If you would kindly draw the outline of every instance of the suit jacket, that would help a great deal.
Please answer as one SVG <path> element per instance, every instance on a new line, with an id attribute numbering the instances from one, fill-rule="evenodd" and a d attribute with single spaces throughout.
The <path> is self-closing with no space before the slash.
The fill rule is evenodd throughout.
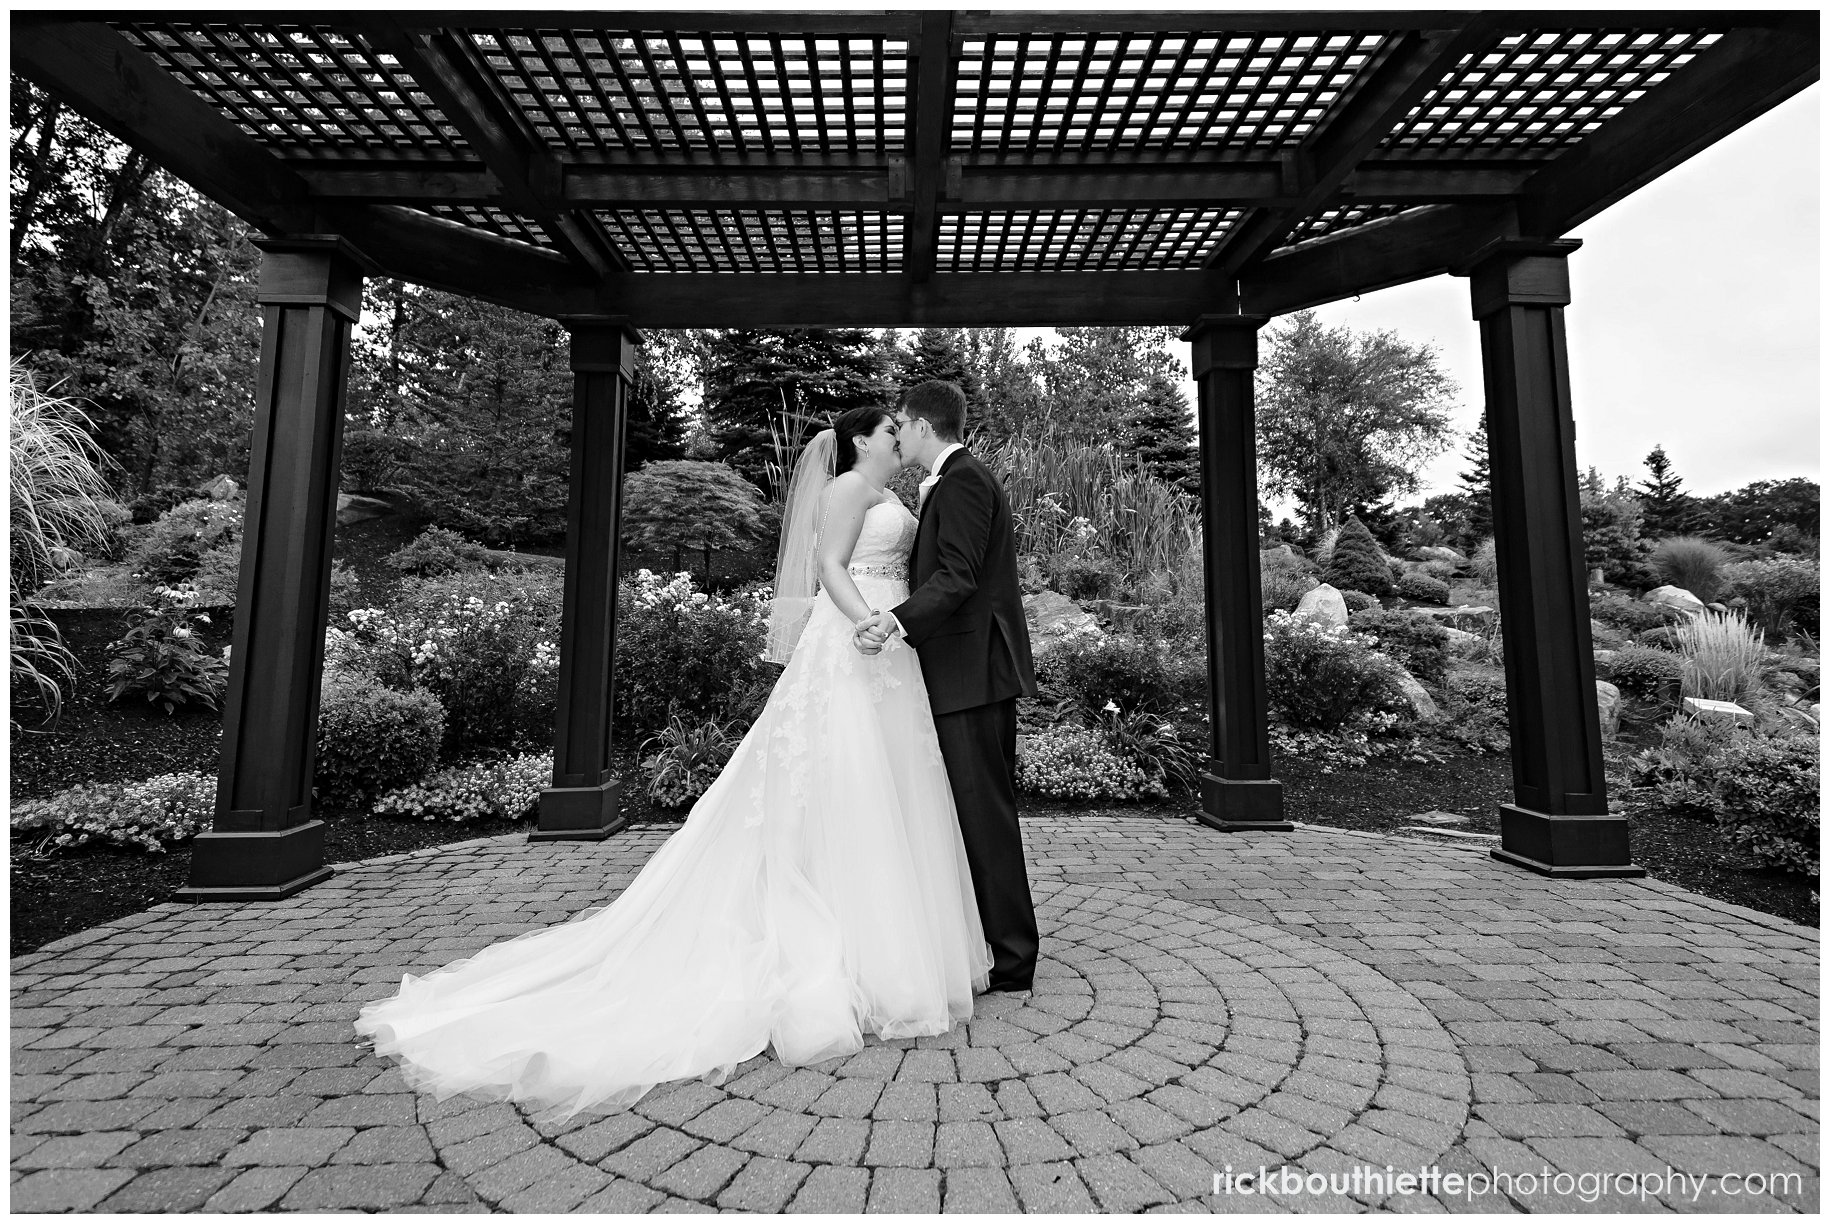
<path id="1" fill-rule="evenodd" d="M 911 565 L 911 596 L 892 611 L 903 627 L 906 641 L 918 650 L 933 713 L 950 713 L 1037 692 L 1027 626 L 1021 599 L 1012 515 L 1001 483 L 984 464 L 962 448 L 950 455 L 923 505 Z"/>

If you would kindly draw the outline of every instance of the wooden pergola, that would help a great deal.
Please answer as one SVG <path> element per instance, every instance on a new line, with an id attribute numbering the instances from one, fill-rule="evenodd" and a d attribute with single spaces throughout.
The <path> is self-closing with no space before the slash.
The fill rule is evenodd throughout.
<path id="1" fill-rule="evenodd" d="M 600 838 L 620 827 L 610 760 L 620 473 L 632 363 L 643 327 L 1184 325 L 1198 387 L 1213 738 L 1201 809 L 1219 830 L 1289 828 L 1269 761 L 1260 620 L 1253 387 L 1259 329 L 1272 316 L 1445 272 L 1468 276 L 1482 341 L 1515 790 L 1497 857 L 1554 876 L 1633 875 L 1625 819 L 1608 813 L 1594 685 L 1563 312 L 1570 300 L 1567 231 L 1818 79 L 1816 11 L 1042 12 L 260 12 L 252 22 L 200 21 L 181 11 L 76 21 L 55 13 L 13 14 L 13 67 L 262 231 L 264 338 L 215 830 L 198 839 L 187 897 L 282 898 L 328 875 L 311 785 L 349 339 L 365 276 L 390 275 L 554 318 L 569 327 L 576 388 L 554 780 L 541 799 L 537 838 Z"/>

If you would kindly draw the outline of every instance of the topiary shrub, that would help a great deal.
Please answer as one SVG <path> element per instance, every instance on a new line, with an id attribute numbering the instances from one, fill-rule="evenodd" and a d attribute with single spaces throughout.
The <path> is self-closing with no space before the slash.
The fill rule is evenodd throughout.
<path id="1" fill-rule="evenodd" d="M 1652 550 L 1649 563 L 1663 582 L 1687 590 L 1705 603 L 1716 602 L 1725 591 L 1724 570 L 1730 560 L 1728 552 L 1712 541 L 1694 535 L 1661 539 Z"/>
<path id="2" fill-rule="evenodd" d="M 1266 619 L 1265 662 L 1267 693 L 1271 707 L 1294 725 L 1330 730 L 1386 705 L 1391 691 L 1391 662 L 1373 652 L 1371 638 L 1340 627 L 1328 628 L 1306 617 L 1299 618 L 1279 612 Z"/>
<path id="3" fill-rule="evenodd" d="M 1349 518 L 1342 526 L 1323 573 L 1323 581 L 1343 591 L 1353 589 L 1377 596 L 1390 595 L 1394 589 L 1391 574 L 1382 552 L 1370 531 L 1356 518 Z"/>
<path id="4" fill-rule="evenodd" d="M 1402 575 L 1397 584 L 1397 591 L 1400 596 L 1415 602 L 1425 602 L 1440 605 L 1447 605 L 1450 589 L 1447 583 L 1420 572 L 1412 572 Z"/>
<path id="5" fill-rule="evenodd" d="M 1374 608 L 1350 614 L 1349 625 L 1354 631 L 1371 635 L 1380 651 L 1404 667 L 1417 678 L 1439 687 L 1445 682 L 1450 658 L 1448 649 L 1449 635 L 1445 628 L 1422 616 Z"/>
<path id="6" fill-rule="evenodd" d="M 435 576 L 455 572 L 483 568 L 488 555 L 488 550 L 468 540 L 456 532 L 439 526 L 431 526 L 383 560 L 391 568 L 420 576 Z"/>
<path id="7" fill-rule="evenodd" d="M 381 792 L 420 780 L 436 763 L 446 724 L 446 710 L 436 697 L 422 689 L 401 692 L 385 687 L 369 675 L 338 670 L 325 673 L 320 705 L 314 790 L 324 806 L 340 809 L 355 808 Z"/>

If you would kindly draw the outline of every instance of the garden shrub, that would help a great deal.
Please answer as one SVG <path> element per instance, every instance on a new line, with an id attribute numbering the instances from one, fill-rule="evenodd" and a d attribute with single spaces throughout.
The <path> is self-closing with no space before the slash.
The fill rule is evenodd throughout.
<path id="1" fill-rule="evenodd" d="M 210 826 L 218 782 L 214 774 L 187 772 L 161 775 L 140 781 L 80 784 L 45 798 L 20 801 L 12 805 L 10 830 L 15 840 L 26 843 L 25 854 L 40 858 L 93 843 L 158 852 L 191 839 Z"/>
<path id="2" fill-rule="evenodd" d="M 1768 866 L 1815 878 L 1819 875 L 1821 767 L 1818 736 L 1809 733 L 1770 737 L 1752 736 L 1737 737 L 1726 752 L 1715 793 L 1717 817 L 1733 839 Z"/>
<path id="3" fill-rule="evenodd" d="M 1391 682 L 1391 662 L 1371 649 L 1372 639 L 1342 627 L 1326 627 L 1306 617 L 1298 618 L 1281 612 L 1272 614 L 1265 623 L 1266 683 L 1270 706 L 1294 725 L 1328 730 L 1382 707 L 1389 698 Z"/>
<path id="4" fill-rule="evenodd" d="M 1065 724 L 1024 738 L 1017 756 L 1016 787 L 1024 792 L 1053 798 L 1126 801 L 1144 798 L 1167 798 L 1167 788 L 1117 751 L 1099 731 Z"/>
<path id="5" fill-rule="evenodd" d="M 1819 565 L 1812 559 L 1783 556 L 1769 559 L 1739 562 L 1724 568 L 1723 577 L 1745 604 L 1748 618 L 1769 633 L 1780 635 L 1799 629 L 1815 634 L 1819 616 L 1821 575 Z"/>
<path id="6" fill-rule="evenodd" d="M 1675 630 L 1683 666 L 1682 696 L 1737 702 L 1761 687 L 1765 660 L 1764 634 L 1757 628 L 1751 627 L 1739 613 L 1703 612 Z"/>
<path id="7" fill-rule="evenodd" d="M 1451 590 L 1446 582 L 1420 572 L 1405 573 L 1397 582 L 1398 595 L 1416 602 L 1425 602 L 1446 606 Z"/>
<path id="8" fill-rule="evenodd" d="M 1510 751 L 1509 720 L 1506 683 L 1502 674 L 1476 669 L 1458 669 L 1449 673 L 1444 682 L 1443 717 L 1436 726 L 1436 733 L 1471 752 L 1498 755 Z"/>
<path id="9" fill-rule="evenodd" d="M 210 622 L 209 614 L 195 610 L 196 590 L 158 586 L 153 591 L 154 602 L 128 621 L 130 627 L 122 637 L 108 644 L 109 699 L 112 703 L 134 695 L 163 706 L 169 715 L 180 705 L 216 709 L 227 683 L 228 662 L 211 652 L 196 631 L 196 625 Z"/>
<path id="10" fill-rule="evenodd" d="M 407 786 L 384 793 L 369 809 L 373 816 L 459 823 L 493 819 L 519 820 L 532 815 L 541 791 L 552 783 L 552 753 L 528 753 L 505 759 L 479 762 L 444 769 Z"/>
<path id="11" fill-rule="evenodd" d="M 616 707 L 619 732 L 644 740 L 664 729 L 675 712 L 691 719 L 733 720 L 760 678 L 773 682 L 775 672 L 760 659 L 767 633 L 768 602 L 760 593 L 725 596 L 694 591 L 691 577 L 683 572 L 667 579 L 644 569 L 623 583 L 618 598 Z"/>
<path id="12" fill-rule="evenodd" d="M 129 569 L 151 583 L 176 584 L 194 576 L 206 553 L 238 541 L 245 510 L 245 498 L 239 496 L 224 501 L 196 497 L 172 507 L 150 525 L 128 554 Z"/>
<path id="13" fill-rule="evenodd" d="M 1448 648 L 1449 636 L 1446 628 L 1423 616 L 1374 608 L 1349 614 L 1349 626 L 1352 630 L 1373 636 L 1379 650 L 1419 679 L 1436 686 L 1445 683 L 1450 657 Z"/>
<path id="14" fill-rule="evenodd" d="M 1391 573 L 1378 544 L 1368 529 L 1356 518 L 1349 518 L 1342 526 L 1322 575 L 1323 581 L 1341 590 L 1358 590 L 1377 596 L 1391 595 L 1393 588 Z"/>
<path id="15" fill-rule="evenodd" d="M 1041 681 L 1068 694 L 1089 717 L 1111 703 L 1126 711 L 1139 710 L 1166 711 L 1177 705 L 1175 688 L 1160 647 L 1152 639 L 1116 634 L 1101 637 L 1085 636 L 1063 640 L 1038 660 Z"/>
<path id="16" fill-rule="evenodd" d="M 1659 540 L 1652 550 L 1650 564 L 1663 583 L 1679 587 L 1690 592 L 1705 603 L 1716 602 L 1725 591 L 1724 570 L 1730 559 L 1726 551 L 1713 541 L 1694 536 L 1680 536 Z"/>
<path id="17" fill-rule="evenodd" d="M 403 692 L 387 688 L 370 675 L 331 669 L 325 673 L 320 706 L 314 788 L 325 807 L 356 808 L 375 794 L 419 780 L 436 764 L 446 725 L 446 712 L 436 697 L 422 689 Z"/>
<path id="18" fill-rule="evenodd" d="M 1319 584 L 1317 579 L 1294 567 L 1279 567 L 1265 570 L 1261 573 L 1261 607 L 1265 613 L 1281 610 L 1287 612 L 1293 612 L 1305 594 Z"/>
<path id="19" fill-rule="evenodd" d="M 488 550 L 466 539 L 455 531 L 435 525 L 427 528 L 409 542 L 386 557 L 383 562 L 391 568 L 424 577 L 482 568 L 488 556 Z"/>
<path id="20" fill-rule="evenodd" d="M 1048 560 L 1049 574 L 1054 587 L 1069 598 L 1082 601 L 1114 598 L 1122 587 L 1124 576 L 1113 559 L 1101 553 L 1074 549 L 1054 553 Z"/>
<path id="21" fill-rule="evenodd" d="M 1338 591 L 1350 615 L 1355 612 L 1367 611 L 1383 607 L 1377 598 L 1360 590 L 1349 588 Z"/>
<path id="22" fill-rule="evenodd" d="M 391 609 L 359 608 L 345 616 L 350 630 L 327 633 L 326 657 L 352 669 L 370 672 L 386 686 L 404 691 L 422 687 L 437 697 L 447 712 L 443 753 L 448 759 L 480 750 L 548 740 L 556 701 L 557 647 L 562 575 L 555 570 L 535 569 L 510 575 L 478 571 L 403 580 Z"/>
<path id="23" fill-rule="evenodd" d="M 661 807 L 676 808 L 686 806 L 704 793 L 720 774 L 741 740 L 716 719 L 690 722 L 675 713 L 661 733 L 646 740 L 638 749 L 649 795 Z"/>
<path id="24" fill-rule="evenodd" d="M 1590 616 L 1602 623 L 1635 634 L 1667 626 L 1687 618 L 1687 614 L 1667 605 L 1638 600 L 1616 592 L 1590 595 Z"/>
<path id="25" fill-rule="evenodd" d="M 1608 668 L 1607 679 L 1629 697 L 1653 703 L 1663 713 L 1674 711 L 1679 701 L 1684 660 L 1673 652 L 1644 645 L 1628 645 L 1617 650 Z"/>
<path id="26" fill-rule="evenodd" d="M 1451 582 L 1459 572 L 1459 568 L 1454 562 L 1433 559 L 1422 562 L 1418 567 L 1417 571 L 1447 583 Z"/>
<path id="27" fill-rule="evenodd" d="M 1601 570 L 1606 581 L 1635 586 L 1645 585 L 1644 545 L 1641 538 L 1643 512 L 1637 499 L 1626 493 L 1597 493 L 1585 490 L 1580 497 L 1580 510 L 1583 524 L 1585 568 Z"/>

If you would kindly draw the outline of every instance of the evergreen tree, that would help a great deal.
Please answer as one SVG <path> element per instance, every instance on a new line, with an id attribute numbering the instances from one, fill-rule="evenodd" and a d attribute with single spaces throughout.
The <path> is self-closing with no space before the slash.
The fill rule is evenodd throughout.
<path id="1" fill-rule="evenodd" d="M 705 391 L 702 412 L 719 457 L 760 487 L 767 484 L 767 464 L 775 456 L 771 430 L 781 431 L 786 422 L 789 448 L 796 453 L 822 425 L 854 406 L 893 403 L 892 371 L 883 342 L 868 330 L 852 328 L 808 328 L 804 329 L 736 329 L 708 334 L 700 351 Z"/>
<path id="2" fill-rule="evenodd" d="M 978 378 L 965 352 L 962 329 L 929 327 L 920 330 L 900 360 L 900 386 L 904 389 L 925 381 L 936 380 L 953 383 L 961 389 L 967 399 L 967 419 L 969 426 L 976 416 L 982 396 Z"/>
<path id="3" fill-rule="evenodd" d="M 1199 461 L 1189 409 L 1180 385 L 1160 369 L 1148 375 L 1138 397 L 1122 417 L 1121 445 L 1141 460 L 1153 476 L 1194 496 L 1200 495 Z"/>
<path id="4" fill-rule="evenodd" d="M 634 470 L 654 461 L 683 459 L 688 422 L 684 398 L 690 379 L 689 369 L 691 337 L 681 332 L 649 331 L 639 349 L 630 399 L 625 448 L 625 470 Z"/>
<path id="5" fill-rule="evenodd" d="M 991 449 L 1022 433 L 1036 421 L 1041 406 L 1035 368 L 1026 360 L 1025 351 L 1017 346 L 1014 329 L 1001 327 L 965 330 L 965 357 L 980 391 L 977 411 L 968 416 L 968 433 L 974 444 Z"/>
<path id="6" fill-rule="evenodd" d="M 1475 429 L 1468 433 L 1467 448 L 1463 453 L 1469 465 L 1458 478 L 1466 508 L 1466 530 L 1477 541 L 1493 534 L 1491 503 L 1491 474 L 1489 438 L 1484 410 Z"/>
<path id="7" fill-rule="evenodd" d="M 1656 537 L 1685 534 L 1691 530 L 1695 522 L 1695 510 L 1692 498 L 1682 491 L 1682 480 L 1675 473 L 1663 447 L 1659 444 L 1646 456 L 1644 462 L 1651 476 L 1636 488 L 1644 518 L 1644 531 L 1647 536 Z"/>
<path id="8" fill-rule="evenodd" d="M 1357 590 L 1369 595 L 1382 596 L 1392 593 L 1394 588 L 1389 569 L 1373 535 L 1358 518 L 1348 517 L 1342 525 L 1323 575 L 1323 581 L 1339 590 Z"/>

